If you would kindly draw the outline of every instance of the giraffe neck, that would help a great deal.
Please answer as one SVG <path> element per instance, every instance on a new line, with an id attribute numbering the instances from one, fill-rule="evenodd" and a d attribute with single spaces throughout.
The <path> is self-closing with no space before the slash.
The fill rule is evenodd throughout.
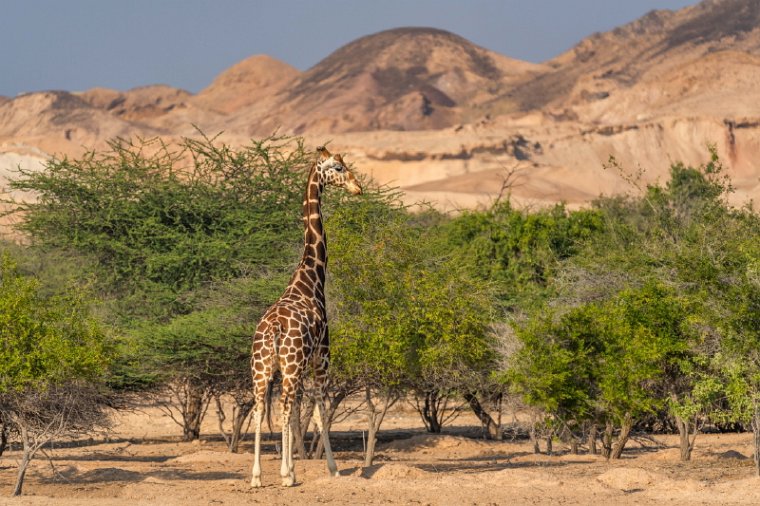
<path id="1" fill-rule="evenodd" d="M 324 185 L 320 178 L 315 166 L 310 171 L 303 204 L 304 238 L 304 248 L 302 258 L 291 280 L 289 288 L 309 298 L 313 298 L 324 303 L 324 292 L 327 258 L 326 242 L 321 211 L 321 197 Z"/>

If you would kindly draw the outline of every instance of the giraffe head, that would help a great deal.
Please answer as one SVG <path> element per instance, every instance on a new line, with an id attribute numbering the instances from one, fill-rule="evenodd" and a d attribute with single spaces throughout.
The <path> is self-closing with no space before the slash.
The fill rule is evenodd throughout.
<path id="1" fill-rule="evenodd" d="M 342 158 L 339 154 L 332 155 L 324 146 L 317 147 L 318 156 L 316 164 L 316 169 L 320 177 L 324 184 L 329 184 L 344 188 L 355 195 L 361 195 L 362 189 L 354 175 L 349 171 Z"/>

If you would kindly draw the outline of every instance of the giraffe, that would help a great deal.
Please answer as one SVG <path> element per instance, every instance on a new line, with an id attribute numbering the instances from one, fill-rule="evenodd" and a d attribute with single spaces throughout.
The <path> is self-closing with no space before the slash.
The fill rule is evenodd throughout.
<path id="1" fill-rule="evenodd" d="M 277 369 L 282 373 L 282 388 L 279 404 L 282 417 L 282 459 L 280 472 L 283 486 L 291 486 L 296 482 L 292 452 L 293 439 L 289 423 L 293 402 L 307 370 L 311 365 L 317 402 L 313 417 L 318 430 L 323 433 L 324 450 L 330 475 L 337 476 L 338 472 L 332 453 L 328 433 L 323 431 L 325 411 L 324 399 L 329 361 L 329 342 L 324 288 L 327 259 L 326 240 L 322 222 L 321 197 L 325 185 L 329 184 L 343 188 L 355 195 L 361 194 L 362 190 L 354 175 L 348 170 L 340 154 L 333 155 L 321 145 L 317 150 L 317 159 L 310 169 L 303 203 L 304 245 L 303 255 L 283 295 L 265 312 L 258 325 L 253 338 L 251 362 L 255 403 L 254 419 L 255 433 L 255 448 L 251 487 L 261 487 L 260 446 L 261 425 L 265 409 L 266 393 Z"/>

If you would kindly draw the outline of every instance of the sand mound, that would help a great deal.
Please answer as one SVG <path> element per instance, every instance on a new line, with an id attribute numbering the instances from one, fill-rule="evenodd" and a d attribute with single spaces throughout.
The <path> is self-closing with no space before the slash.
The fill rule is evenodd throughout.
<path id="1" fill-rule="evenodd" d="M 567 453 L 553 457 L 558 460 L 566 462 L 574 462 L 578 463 L 583 462 L 589 463 L 602 461 L 607 459 L 600 454 L 596 455 L 588 454 L 577 454 Z"/>
<path id="2" fill-rule="evenodd" d="M 596 478 L 600 482 L 608 487 L 623 490 L 643 489 L 653 485 L 662 480 L 655 474 L 640 468 L 630 468 L 622 467 L 609 470 Z"/>
<path id="3" fill-rule="evenodd" d="M 173 463 L 183 463 L 187 464 L 204 462 L 209 463 L 242 464 L 252 463 L 253 456 L 249 454 L 238 454 L 209 450 L 202 450 L 181 456 L 168 460 Z"/>
<path id="4" fill-rule="evenodd" d="M 505 469 L 491 474 L 490 480 L 501 485 L 508 485 L 512 487 L 554 487 L 562 485 L 562 481 L 550 473 L 524 469 Z"/>
<path id="5" fill-rule="evenodd" d="M 114 467 L 104 467 L 102 468 L 94 469 L 71 476 L 72 480 L 84 483 L 117 482 L 135 482 L 143 480 L 143 476 L 140 472 Z"/>
<path id="6" fill-rule="evenodd" d="M 446 435 L 425 434 L 411 437 L 411 438 L 393 441 L 383 446 L 383 450 L 408 451 L 413 451 L 424 448 L 445 450 L 454 449 L 480 448 L 484 443 L 463 437 L 459 437 Z"/>
<path id="7" fill-rule="evenodd" d="M 743 460 L 747 460 L 750 458 L 739 452 L 734 450 L 729 450 L 724 452 L 711 454 L 712 456 L 718 459 L 726 459 Z"/>
<path id="8" fill-rule="evenodd" d="M 418 468 L 401 464 L 385 464 L 370 476 L 371 479 L 376 480 L 414 479 L 422 479 L 427 477 L 431 474 Z"/>
<path id="9" fill-rule="evenodd" d="M 142 480 L 142 483 L 149 484 L 166 484 L 171 482 L 171 480 L 165 479 L 160 478 L 155 476 L 149 476 Z"/>
<path id="10" fill-rule="evenodd" d="M 643 461 L 676 461 L 680 460 L 680 448 L 668 448 L 649 453 L 644 453 L 638 458 Z"/>

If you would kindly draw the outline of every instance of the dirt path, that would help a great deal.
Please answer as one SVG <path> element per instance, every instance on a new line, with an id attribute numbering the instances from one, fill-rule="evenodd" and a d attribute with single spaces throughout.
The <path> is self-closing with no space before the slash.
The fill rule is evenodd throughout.
<path id="1" fill-rule="evenodd" d="M 344 422 L 336 434 L 337 456 L 341 477 L 329 478 L 323 461 L 296 461 L 297 486 L 287 489 L 279 487 L 279 463 L 275 447 L 276 436 L 266 441 L 263 463 L 263 489 L 253 490 L 247 485 L 252 460 L 250 442 L 244 443 L 241 454 L 229 454 L 220 440 L 191 443 L 174 442 L 176 427 L 154 413 L 136 413 L 122 417 L 115 428 L 113 442 L 82 442 L 53 450 L 50 463 L 42 457 L 32 464 L 22 498 L 8 498 L 15 476 L 16 451 L 7 453 L 0 461 L 0 504 L 47 506 L 100 505 L 158 505 L 167 506 L 259 504 L 274 505 L 317 504 L 355 505 L 360 504 L 481 505 L 496 504 L 630 505 L 637 504 L 760 504 L 760 479 L 753 477 L 750 436 L 741 434 L 700 436 L 693 462 L 679 463 L 675 437 L 657 438 L 667 449 L 654 450 L 634 445 L 624 459 L 613 463 L 591 455 L 534 455 L 528 442 L 489 442 L 460 436 L 419 434 L 380 445 L 377 463 L 369 469 L 361 469 L 361 442 L 347 429 L 360 420 Z M 401 413 L 390 420 L 390 428 L 416 425 L 413 415 Z"/>

